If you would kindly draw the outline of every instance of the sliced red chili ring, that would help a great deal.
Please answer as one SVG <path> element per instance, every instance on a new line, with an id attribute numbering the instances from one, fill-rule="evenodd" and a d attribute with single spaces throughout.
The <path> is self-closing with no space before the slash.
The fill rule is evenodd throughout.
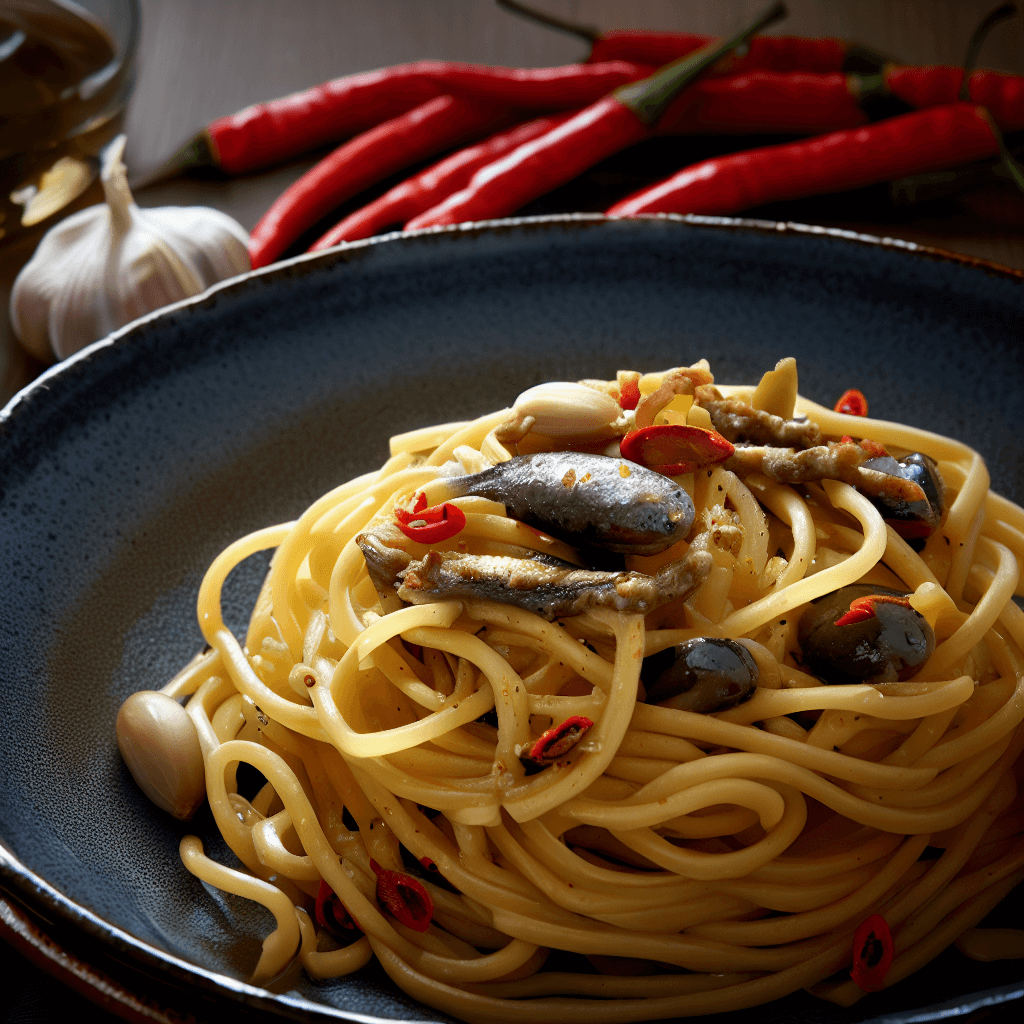
<path id="1" fill-rule="evenodd" d="M 593 725 L 593 721 L 585 716 L 574 715 L 559 724 L 545 731 L 539 738 L 520 754 L 520 759 L 527 768 L 539 769 L 555 763 L 561 758 L 567 755 Z"/>
<path id="2" fill-rule="evenodd" d="M 377 877 L 376 896 L 379 903 L 401 923 L 414 930 L 424 932 L 429 929 L 434 909 L 431 896 L 419 881 L 406 874 L 381 867 L 375 860 L 371 860 L 370 866 Z"/>
<path id="3" fill-rule="evenodd" d="M 891 967 L 894 956 L 894 945 L 892 935 L 885 918 L 878 914 L 873 914 L 859 925 L 854 935 L 853 946 L 853 957 L 850 973 L 851 978 L 858 987 L 867 992 L 879 991 L 885 987 L 885 977 Z"/>
<path id="4" fill-rule="evenodd" d="M 623 458 L 651 468 L 670 476 L 691 472 L 722 462 L 734 453 L 735 447 L 724 437 L 716 431 L 685 424 L 651 425 L 628 433 L 620 443 L 620 452 Z"/>
<path id="5" fill-rule="evenodd" d="M 446 503 L 428 508 L 419 509 L 417 501 L 417 509 L 412 512 L 399 508 L 395 508 L 395 516 L 400 530 L 409 538 L 419 543 L 428 544 L 439 543 L 455 536 L 466 526 L 466 518 L 461 509 L 451 503 Z"/>
<path id="6" fill-rule="evenodd" d="M 851 388 L 844 392 L 834 407 L 834 411 L 847 415 L 862 416 L 868 416 L 868 403 L 865 395 L 859 389 Z"/>
<path id="7" fill-rule="evenodd" d="M 315 919 L 318 925 L 337 938 L 352 938 L 351 933 L 362 931 L 349 913 L 346 907 L 326 881 L 321 880 L 320 886 L 315 903 Z"/>

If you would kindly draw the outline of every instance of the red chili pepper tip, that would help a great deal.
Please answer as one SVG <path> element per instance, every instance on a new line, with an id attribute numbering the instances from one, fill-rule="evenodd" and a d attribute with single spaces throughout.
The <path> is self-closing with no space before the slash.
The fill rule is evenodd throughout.
<path id="1" fill-rule="evenodd" d="M 315 920 L 319 926 L 338 938 L 346 938 L 345 932 L 361 931 L 358 925 L 348 912 L 346 907 L 326 882 L 322 879 L 315 903 Z"/>
<path id="2" fill-rule="evenodd" d="M 394 509 L 394 513 L 400 530 L 409 538 L 423 544 L 430 544 L 442 542 L 455 536 L 466 526 L 466 518 L 461 509 L 449 502 L 429 508 L 420 508 L 417 501 L 417 509 L 412 512 L 399 508 Z"/>
<path id="3" fill-rule="evenodd" d="M 868 403 L 864 394 L 859 389 L 851 388 L 844 392 L 834 407 L 834 411 L 844 414 L 863 417 L 868 415 Z"/>
<path id="4" fill-rule="evenodd" d="M 528 766 L 548 766 L 556 762 L 570 751 L 593 725 L 593 721 L 584 716 L 575 715 L 546 731 L 526 750 L 520 754 L 521 761 Z"/>
<path id="5" fill-rule="evenodd" d="M 419 858 L 420 864 L 427 870 L 435 872 L 439 870 L 435 862 L 429 857 L 426 856 Z"/>
<path id="6" fill-rule="evenodd" d="M 859 925 L 854 935 L 852 964 L 850 970 L 850 977 L 858 987 L 867 992 L 879 991 L 885 987 L 885 977 L 891 967 L 894 956 L 894 945 L 892 935 L 885 918 L 878 914 L 873 914 Z"/>
<path id="7" fill-rule="evenodd" d="M 432 899 L 421 883 L 409 875 L 380 867 L 375 860 L 370 860 L 370 866 L 377 877 L 376 896 L 378 902 L 402 924 L 419 932 L 425 932 L 429 928 L 434 910 Z"/>
<path id="8" fill-rule="evenodd" d="M 623 410 L 634 410 L 637 406 L 641 397 L 638 380 L 636 379 L 625 380 L 620 389 L 619 405 Z"/>
<path id="9" fill-rule="evenodd" d="M 620 452 L 623 458 L 651 468 L 670 476 L 691 472 L 722 462 L 733 454 L 735 447 L 724 437 L 716 431 L 684 424 L 669 424 L 644 427 L 630 432 L 620 441 Z"/>
<path id="10" fill-rule="evenodd" d="M 844 626 L 867 620 L 875 616 L 875 605 L 881 603 L 897 604 L 907 608 L 912 607 L 908 598 L 891 595 L 866 595 L 852 601 L 848 611 L 835 621 L 835 626 Z"/>

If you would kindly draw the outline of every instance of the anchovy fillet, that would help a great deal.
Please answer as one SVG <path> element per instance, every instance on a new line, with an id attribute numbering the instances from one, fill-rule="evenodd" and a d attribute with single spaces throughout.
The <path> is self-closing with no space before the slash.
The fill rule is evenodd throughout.
<path id="1" fill-rule="evenodd" d="M 450 479 L 448 498 L 471 494 L 504 503 L 508 515 L 579 547 L 588 545 L 622 553 L 649 554 L 660 552 L 686 536 L 694 520 L 694 507 L 687 493 L 669 477 L 624 459 L 576 452 L 557 452 L 518 456 L 476 474 Z"/>

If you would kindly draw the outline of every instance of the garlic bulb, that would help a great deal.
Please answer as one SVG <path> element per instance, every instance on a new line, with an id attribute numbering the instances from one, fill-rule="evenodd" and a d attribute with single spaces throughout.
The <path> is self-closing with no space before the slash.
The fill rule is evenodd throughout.
<path id="1" fill-rule="evenodd" d="M 40 359 L 62 358 L 139 317 L 158 308 L 199 293 L 218 281 L 250 270 L 247 232 L 229 216 L 209 208 L 168 207 L 142 210 L 136 206 L 129 190 L 123 158 L 125 139 L 122 135 L 108 148 L 101 175 L 106 201 L 68 217 L 45 234 L 32 258 L 17 277 L 11 294 L 10 313 L 14 331 L 25 348 Z"/>

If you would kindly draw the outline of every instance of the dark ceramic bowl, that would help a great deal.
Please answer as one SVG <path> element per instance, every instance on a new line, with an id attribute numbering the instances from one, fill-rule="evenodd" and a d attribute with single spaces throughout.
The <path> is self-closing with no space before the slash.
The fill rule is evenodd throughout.
<path id="1" fill-rule="evenodd" d="M 181 867 L 176 848 L 183 832 L 198 831 L 215 856 L 226 856 L 207 811 L 184 827 L 144 800 L 119 758 L 112 733 L 116 710 L 129 692 L 161 685 L 202 643 L 193 608 L 200 577 L 217 551 L 246 531 L 294 517 L 319 493 L 384 461 L 388 435 L 433 422 L 468 417 L 508 403 L 523 389 L 542 380 L 608 376 L 620 367 L 655 369 L 708 357 L 721 382 L 753 381 L 785 354 L 798 358 L 802 393 L 830 405 L 851 385 L 869 395 L 872 413 L 962 438 L 987 456 L 995 488 L 1024 500 L 1020 411 L 1024 406 L 1024 292 L 1020 275 L 899 244 L 806 228 L 740 221 L 667 218 L 612 223 L 596 216 L 518 221 L 377 240 L 280 264 L 138 322 L 46 373 L 0 413 L 0 670 L 6 738 L 0 776 L 0 878 L 12 901 L 21 901 L 79 957 L 121 974 L 136 991 L 187 1007 L 200 1018 L 258 1012 L 305 1019 L 444 1020 L 400 994 L 377 967 L 326 984 L 299 979 L 288 993 L 271 994 L 243 984 L 271 920 L 260 908 L 206 890 Z M 976 964 L 953 951 L 905 982 L 846 1011 L 799 994 L 755 1012 L 763 1023 L 934 1019 L 941 1003 L 957 1012 L 1019 996 L 1024 968 L 1014 963 Z M 255 557 L 233 573 L 226 598 L 228 622 L 242 629 L 266 563 Z"/>

